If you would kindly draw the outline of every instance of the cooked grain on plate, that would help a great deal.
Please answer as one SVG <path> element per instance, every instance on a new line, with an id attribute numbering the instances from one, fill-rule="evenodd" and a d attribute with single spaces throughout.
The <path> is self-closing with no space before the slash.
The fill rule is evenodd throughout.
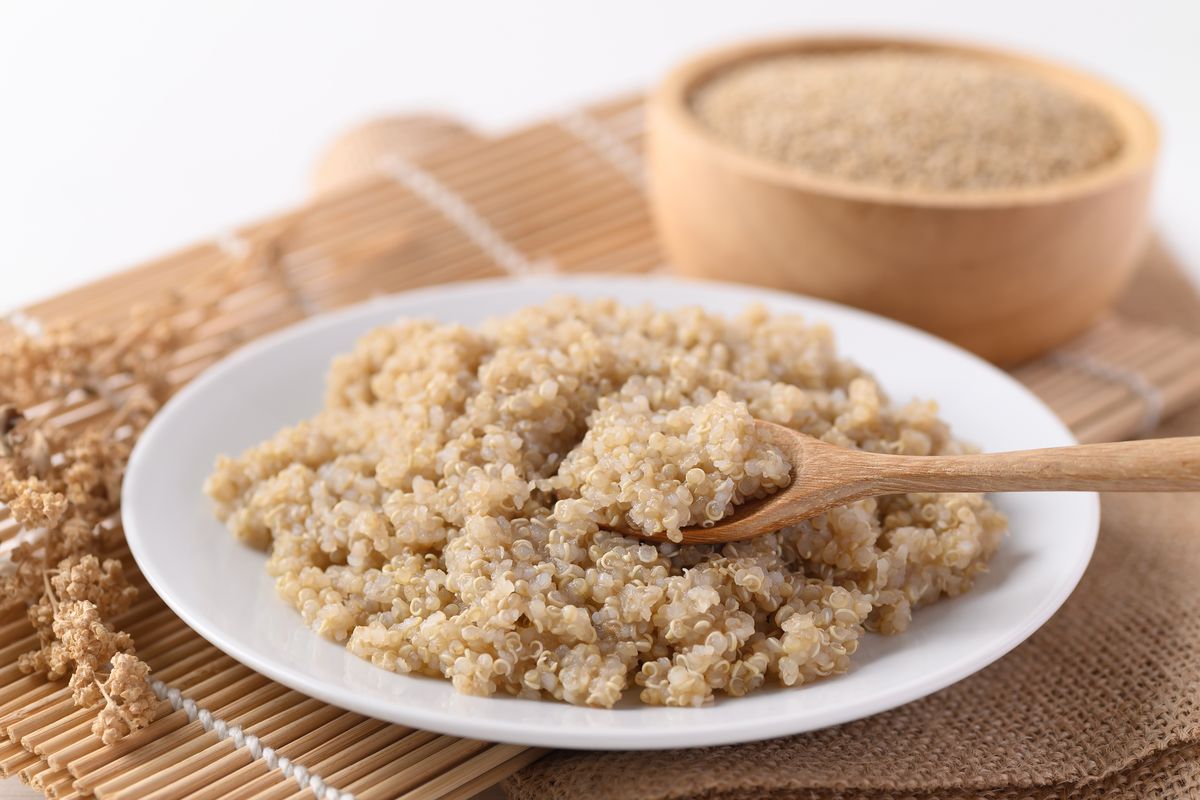
<path id="1" fill-rule="evenodd" d="M 271 552 L 267 563 L 281 593 L 314 629 L 385 669 L 447 677 L 462 693 L 552 697 L 578 704 L 611 706 L 633 685 L 647 704 L 701 705 L 719 693 L 743 695 L 772 680 L 791 686 L 845 671 L 865 629 L 896 634 L 907 628 L 913 607 L 969 589 L 1006 531 L 1006 520 L 979 494 L 909 494 L 859 501 L 773 534 L 726 546 L 651 544 L 613 530 L 637 528 L 678 536 L 679 528 L 720 519 L 742 502 L 786 486 L 790 469 L 777 449 L 755 437 L 753 418 L 784 424 L 840 446 L 912 455 L 962 452 L 930 402 L 891 404 L 871 376 L 837 355 L 828 329 L 755 306 L 730 319 L 694 308 L 667 311 L 561 298 L 485 323 L 479 330 L 428 321 L 404 321 L 369 332 L 331 366 L 324 410 L 234 458 L 222 457 L 206 485 L 219 517 L 238 538 Z"/>

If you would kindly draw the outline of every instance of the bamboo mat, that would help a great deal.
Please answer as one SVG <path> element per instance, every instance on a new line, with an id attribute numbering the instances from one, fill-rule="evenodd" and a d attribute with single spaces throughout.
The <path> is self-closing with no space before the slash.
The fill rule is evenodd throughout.
<path id="1" fill-rule="evenodd" d="M 283 215 L 10 314 L 0 325 L 0 336 L 36 331 L 59 319 L 123 324 L 136 303 L 157 304 L 188 331 L 171 356 L 173 389 L 249 339 L 320 312 L 380 294 L 451 281 L 536 272 L 649 272 L 663 269 L 643 197 L 642 114 L 636 99 L 592 107 L 494 140 L 461 135 L 406 161 L 398 154 L 373 164 L 379 175 Z M 538 758 L 545 751 L 444 736 L 372 720 L 303 696 L 241 666 L 194 634 L 143 584 L 139 602 L 116 624 L 133 634 L 163 691 L 159 717 L 151 726 L 108 748 L 90 734 L 92 713 L 75 709 L 64 686 L 18 672 L 15 658 L 35 643 L 23 613 L 0 619 L 0 773 L 19 776 L 51 798 L 315 798 L 467 798 Z M 1200 336 L 1169 325 L 1113 316 L 1077 341 L 1013 373 L 1054 408 L 1084 442 L 1119 439 L 1153 430 L 1161 419 L 1200 400 Z M 29 412 L 79 429 L 104 423 L 110 410 L 102 400 L 49 396 Z M 8 550 L 21 533 L 0 506 L 0 549 Z M 126 553 L 127 570 L 141 581 Z"/>

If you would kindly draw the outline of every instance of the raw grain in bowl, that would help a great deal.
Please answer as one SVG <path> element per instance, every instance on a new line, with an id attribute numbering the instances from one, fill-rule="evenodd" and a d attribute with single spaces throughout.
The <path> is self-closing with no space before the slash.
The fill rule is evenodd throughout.
<path id="1" fill-rule="evenodd" d="M 846 670 L 865 630 L 896 634 L 907 628 L 913 607 L 968 590 L 994 552 L 1007 526 L 1003 517 L 979 494 L 910 494 L 859 501 L 771 535 L 725 546 L 652 545 L 613 530 L 632 527 L 669 533 L 732 513 L 737 503 L 787 485 L 789 468 L 777 450 L 754 437 L 753 418 L 784 424 L 841 446 L 915 455 L 963 452 L 931 402 L 891 404 L 870 375 L 837 355 L 828 329 L 755 306 L 730 319 L 694 308 L 672 311 L 563 298 L 488 322 L 478 330 L 426 321 L 404 321 L 372 331 L 331 366 L 323 411 L 235 458 L 222 457 L 206 485 L 218 515 L 238 538 L 270 551 L 268 566 L 282 595 L 314 629 L 385 669 L 447 677 L 462 693 L 552 697 L 581 705 L 611 706 L 635 685 L 645 703 L 690 706 L 710 702 L 716 693 L 743 695 L 770 681 L 793 686 Z"/>
<path id="2" fill-rule="evenodd" d="M 698 88 L 691 102 L 702 123 L 722 139 L 747 152 L 806 172 L 866 184 L 935 191 L 985 191 L 1053 183 L 1093 170 L 1115 158 L 1123 143 L 1115 120 L 1094 102 L 1026 71 L 989 60 L 945 53 L 879 50 L 777 55 L 733 65 Z"/>

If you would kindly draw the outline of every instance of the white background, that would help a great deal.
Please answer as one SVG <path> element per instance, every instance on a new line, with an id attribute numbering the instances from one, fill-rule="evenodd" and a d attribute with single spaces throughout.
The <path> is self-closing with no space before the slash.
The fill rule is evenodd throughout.
<path id="1" fill-rule="evenodd" d="M 1200 230 L 1191 215 L 1200 198 L 1200 4 L 1167 2 L 1010 0 L 990 3 L 909 2 L 630 2 L 305 2 L 290 0 L 194 3 L 148 2 L 66 3 L 0 0 L 0 310 L 8 309 L 295 204 L 304 198 L 314 155 L 346 127 L 381 114 L 414 109 L 446 111 L 486 131 L 504 130 L 585 101 L 649 85 L 672 63 L 696 50 L 743 37 L 807 31 L 872 30 L 955 36 L 1039 52 L 1106 75 L 1138 94 L 1158 116 L 1166 135 L 1155 214 L 1168 240 L 1200 278 Z M 0 798 L 21 791 L 8 781 L 0 783 Z"/>
<path id="2" fill-rule="evenodd" d="M 861 29 L 935 34 L 1023 48 L 1092 69 L 1130 88 L 1158 114 L 1166 139 L 1155 214 L 1169 241 L 1200 277 L 1200 233 L 1190 216 L 1200 197 L 1200 4 L 1108 1 L 968 3 L 932 2 L 560 2 L 204 2 L 13 3 L 0 3 L 0 311 L 288 207 L 304 199 L 313 158 L 339 131 L 375 115 L 414 109 L 446 111 L 488 131 L 504 130 L 584 101 L 646 86 L 674 62 L 701 48 L 743 37 L 801 31 Z"/>

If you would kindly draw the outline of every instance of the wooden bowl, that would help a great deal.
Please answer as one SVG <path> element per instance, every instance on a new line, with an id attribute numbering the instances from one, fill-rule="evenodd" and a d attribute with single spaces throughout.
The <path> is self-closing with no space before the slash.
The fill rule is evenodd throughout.
<path id="1" fill-rule="evenodd" d="M 652 206 L 666 252 L 681 273 L 784 288 L 857 306 L 920 326 L 999 363 L 1013 363 L 1044 352 L 1082 332 L 1109 306 L 1130 275 L 1147 231 L 1147 211 L 1159 136 L 1153 119 L 1134 99 L 1105 81 L 1053 64 L 1011 53 L 929 41 L 858 37 L 822 37 L 751 43 L 707 54 L 678 67 L 650 97 L 648 146 Z M 690 110 L 691 93 L 710 77 L 736 63 L 769 55 L 860 50 L 878 48 L 957 54 L 1015 67 L 1086 97 L 1108 111 L 1123 136 L 1122 148 L 1113 159 L 1090 171 L 1054 183 L 1013 189 L 962 192 L 894 189 L 822 177 L 744 153 L 709 131 Z"/>

